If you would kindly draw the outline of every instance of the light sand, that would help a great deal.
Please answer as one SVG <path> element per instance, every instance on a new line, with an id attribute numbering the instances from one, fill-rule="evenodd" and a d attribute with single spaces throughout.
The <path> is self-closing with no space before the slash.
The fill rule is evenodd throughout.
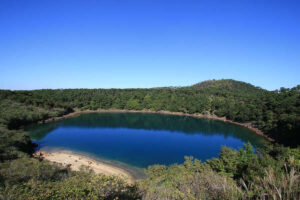
<path id="1" fill-rule="evenodd" d="M 79 171 L 81 166 L 87 166 L 93 170 L 96 174 L 102 173 L 102 174 L 119 176 L 124 178 L 130 183 L 134 183 L 135 180 L 133 176 L 128 172 L 120 168 L 104 163 L 95 160 L 88 157 L 76 154 L 72 152 L 47 152 L 39 151 L 35 153 L 36 158 L 37 157 L 41 157 L 47 160 L 58 163 L 62 164 L 63 166 L 67 166 L 69 165 L 71 169 L 75 171 Z"/>

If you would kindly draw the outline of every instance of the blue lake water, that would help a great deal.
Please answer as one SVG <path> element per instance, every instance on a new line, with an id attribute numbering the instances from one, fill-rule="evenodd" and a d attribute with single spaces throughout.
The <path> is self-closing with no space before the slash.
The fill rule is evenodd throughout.
<path id="1" fill-rule="evenodd" d="M 131 166 L 142 168 L 155 164 L 163 164 L 168 165 L 176 163 L 182 163 L 184 160 L 184 156 L 192 156 L 203 161 L 217 156 L 222 146 L 231 147 L 235 149 L 242 147 L 245 143 L 249 142 L 256 147 L 262 147 L 266 141 L 262 137 L 243 127 L 236 125 L 215 120 L 194 118 L 192 117 L 158 114 L 134 113 L 93 113 L 89 114 L 84 114 L 58 121 L 42 124 L 32 125 L 26 128 L 34 142 L 38 143 L 40 149 L 61 149 L 84 153 L 98 158 L 124 163 Z"/>

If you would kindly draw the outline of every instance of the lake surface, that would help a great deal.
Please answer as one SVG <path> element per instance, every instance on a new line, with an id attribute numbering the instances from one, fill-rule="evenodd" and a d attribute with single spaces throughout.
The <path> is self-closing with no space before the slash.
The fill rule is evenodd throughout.
<path id="1" fill-rule="evenodd" d="M 58 121 L 42 124 L 32 125 L 26 128 L 34 142 L 38 143 L 39 149 L 46 150 L 56 149 L 69 150 L 86 154 L 103 159 L 120 162 L 134 167 L 145 168 L 149 165 L 158 164 L 162 164 L 169 165 L 175 163 L 182 163 L 184 160 L 184 156 L 192 156 L 203 161 L 213 157 L 217 157 L 222 145 L 236 149 L 249 142 L 256 147 L 261 147 L 266 142 L 264 138 L 243 127 L 236 125 L 215 120 L 172 115 L 139 113 L 92 113 L 90 114 L 84 114 Z"/>

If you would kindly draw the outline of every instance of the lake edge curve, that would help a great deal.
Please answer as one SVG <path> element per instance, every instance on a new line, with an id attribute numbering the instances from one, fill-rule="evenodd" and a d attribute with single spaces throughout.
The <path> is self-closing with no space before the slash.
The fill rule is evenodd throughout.
<path id="1" fill-rule="evenodd" d="M 220 117 L 213 115 L 194 114 L 190 114 L 181 112 L 159 111 L 145 110 L 134 110 L 108 109 L 101 109 L 97 110 L 91 110 L 77 111 L 58 117 L 53 117 L 45 120 L 41 120 L 36 123 L 39 124 L 48 123 L 50 122 L 57 121 L 76 116 L 76 115 L 92 113 L 141 113 L 162 114 L 171 115 L 182 116 L 186 116 L 190 117 L 199 118 L 209 119 L 221 121 L 241 126 L 246 128 L 250 130 L 258 135 L 262 136 L 270 142 L 274 142 L 274 139 L 270 138 L 259 129 L 253 126 L 252 124 L 248 123 L 242 123 L 231 120 L 226 119 L 226 117 Z"/>

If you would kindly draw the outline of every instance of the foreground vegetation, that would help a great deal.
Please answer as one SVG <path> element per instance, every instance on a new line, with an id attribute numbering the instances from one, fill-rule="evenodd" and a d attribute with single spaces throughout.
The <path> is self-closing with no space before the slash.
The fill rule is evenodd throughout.
<path id="1" fill-rule="evenodd" d="M 142 192 L 144 199 L 300 199 L 300 151 L 277 146 L 271 146 L 255 155 L 251 145 L 246 145 L 244 148 L 237 151 L 224 147 L 220 153 L 219 158 L 215 158 L 203 163 L 190 157 L 186 157 L 186 161 L 181 165 L 173 165 L 169 167 L 158 165 L 154 166 L 150 166 L 147 172 L 147 179 L 140 184 L 140 188 Z"/>
<path id="2" fill-rule="evenodd" d="M 300 199 L 300 148 L 290 148 L 299 145 L 300 86 L 290 89 L 283 89 L 270 92 L 245 83 L 228 80 L 202 82 L 191 87 L 179 88 L 134 89 L 122 90 L 89 90 L 85 89 L 71 90 L 2 91 L 0 93 L 0 199 Z M 83 169 L 79 172 L 73 172 L 69 168 L 32 157 L 34 146 L 26 133 L 20 128 L 30 123 L 69 113 L 77 109 L 100 109 L 133 109 L 164 110 L 191 113 L 199 113 L 226 117 L 235 121 L 250 123 L 259 128 L 277 141 L 291 147 L 284 147 L 277 144 L 273 144 L 255 152 L 249 144 L 237 151 L 224 147 L 220 153 L 219 157 L 203 162 L 187 156 L 184 164 L 167 166 L 158 165 L 150 166 L 147 171 L 147 178 L 130 186 L 126 181 L 114 176 L 96 175 L 88 169 Z"/>

